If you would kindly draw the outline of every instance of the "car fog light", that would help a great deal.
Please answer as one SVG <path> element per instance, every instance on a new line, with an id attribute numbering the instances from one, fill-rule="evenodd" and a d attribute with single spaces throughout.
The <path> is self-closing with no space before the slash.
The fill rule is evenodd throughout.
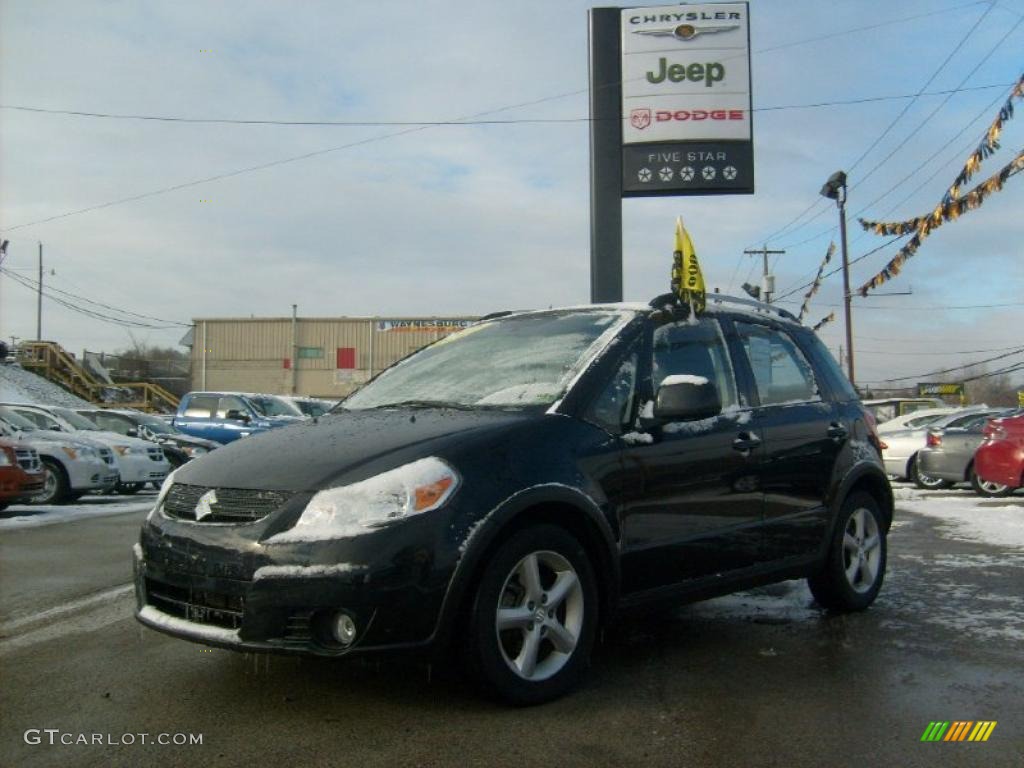
<path id="1" fill-rule="evenodd" d="M 334 639 L 338 641 L 343 646 L 347 647 L 352 644 L 355 639 L 356 633 L 356 626 L 354 621 L 351 616 L 343 612 L 337 612 L 333 618 L 331 624 L 331 628 Z"/>

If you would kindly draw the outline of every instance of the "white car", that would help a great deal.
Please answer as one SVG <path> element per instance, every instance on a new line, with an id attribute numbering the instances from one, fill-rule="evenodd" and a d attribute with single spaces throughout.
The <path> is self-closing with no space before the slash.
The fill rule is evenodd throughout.
<path id="1" fill-rule="evenodd" d="M 90 491 L 108 492 L 115 487 L 119 479 L 118 464 L 112 449 L 94 440 L 40 429 L 34 422 L 25 419 L 0 405 L 0 435 L 16 440 L 37 451 L 48 472 L 43 491 L 32 499 L 32 503 L 43 504 L 55 504 L 73 501 Z"/>
<path id="2" fill-rule="evenodd" d="M 968 419 L 979 410 L 984 410 L 985 406 L 973 406 L 968 408 L 956 409 L 933 420 L 928 419 L 926 424 L 918 426 L 879 433 L 883 449 L 883 458 L 887 474 L 896 479 L 912 481 L 920 487 L 926 489 L 949 488 L 953 483 L 940 479 L 928 477 L 920 473 L 917 464 L 918 452 L 925 447 L 928 430 L 932 428 L 952 426 L 962 419 Z"/>
<path id="3" fill-rule="evenodd" d="M 959 407 L 946 407 L 922 409 L 893 418 L 879 425 L 877 429 L 879 435 L 907 429 L 914 429 L 924 427 L 941 417 L 957 411 Z"/>
<path id="4" fill-rule="evenodd" d="M 16 413 L 36 423 L 40 428 L 92 439 L 104 444 L 116 452 L 120 478 L 116 487 L 119 493 L 131 494 L 136 492 L 149 482 L 161 483 L 172 468 L 160 446 L 147 441 L 102 430 L 96 424 L 69 408 L 54 406 L 45 406 L 8 403 L 8 407 Z"/>

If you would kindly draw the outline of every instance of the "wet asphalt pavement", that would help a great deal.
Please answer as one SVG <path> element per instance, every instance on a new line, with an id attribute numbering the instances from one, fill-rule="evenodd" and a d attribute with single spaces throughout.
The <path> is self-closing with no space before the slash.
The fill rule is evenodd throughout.
<path id="1" fill-rule="evenodd" d="M 934 518 L 900 512 L 891 536 L 887 581 L 875 607 L 859 615 L 830 617 L 815 609 L 803 582 L 792 582 L 644 617 L 630 617 L 606 632 L 586 685 L 566 699 L 533 709 L 509 709 L 480 698 L 458 672 L 401 661 L 362 662 L 241 655 L 197 646 L 142 629 L 131 619 L 130 550 L 143 514 L 137 512 L 0 534 L 0 766 L 100 765 L 561 766 L 1020 766 L 1024 755 L 1024 551 L 955 539 Z M 202 745 L 110 744 L 69 745 L 25 743 L 27 729 L 56 729 L 74 740 L 82 733 L 118 742 L 127 734 L 202 734 Z M 987 743 L 920 743 L 921 734 L 932 720 L 998 720 Z M 1010 501 L 1024 516 L 1024 496 Z"/>

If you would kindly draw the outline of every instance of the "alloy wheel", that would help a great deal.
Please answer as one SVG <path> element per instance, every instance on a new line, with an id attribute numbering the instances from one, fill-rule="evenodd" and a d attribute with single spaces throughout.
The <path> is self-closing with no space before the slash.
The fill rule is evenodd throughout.
<path id="1" fill-rule="evenodd" d="M 865 508 L 856 508 L 849 517 L 844 534 L 843 545 L 844 567 L 846 578 L 851 588 L 861 594 L 868 592 L 874 585 L 878 576 L 881 557 L 881 540 L 877 523 L 873 514 Z"/>
<path id="2" fill-rule="evenodd" d="M 553 551 L 537 551 L 524 556 L 509 573 L 500 592 L 495 620 L 495 628 L 502 657 L 511 670 L 522 679 L 534 682 L 547 679 L 559 672 L 571 658 L 576 648 L 584 622 L 584 594 L 580 579 L 572 565 L 565 557 Z"/>

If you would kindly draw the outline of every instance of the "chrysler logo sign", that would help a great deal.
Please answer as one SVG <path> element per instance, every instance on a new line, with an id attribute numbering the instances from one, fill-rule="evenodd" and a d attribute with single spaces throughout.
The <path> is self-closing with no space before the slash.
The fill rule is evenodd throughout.
<path id="1" fill-rule="evenodd" d="M 671 27 L 637 30 L 633 30 L 633 34 L 656 36 L 670 36 L 682 41 L 688 41 L 702 34 L 708 34 L 728 31 L 740 28 L 738 24 L 726 25 L 697 26 L 690 24 L 682 24 Z"/>
<path id="2" fill-rule="evenodd" d="M 194 511 L 196 520 L 199 521 L 213 513 L 212 505 L 218 502 L 215 489 L 211 489 L 205 493 L 199 498 Z"/>

